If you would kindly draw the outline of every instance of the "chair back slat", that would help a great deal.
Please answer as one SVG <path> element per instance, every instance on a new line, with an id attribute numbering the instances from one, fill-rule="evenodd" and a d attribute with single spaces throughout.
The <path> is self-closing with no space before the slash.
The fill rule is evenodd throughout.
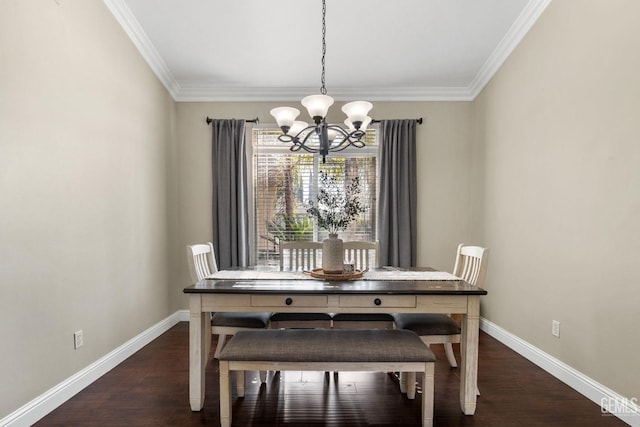
<path id="1" fill-rule="evenodd" d="M 454 267 L 453 274 L 459 277 L 474 286 L 482 286 L 484 280 L 488 259 L 489 249 L 476 246 L 466 246 L 461 243 L 458 247 L 456 259 Z"/>
<path id="2" fill-rule="evenodd" d="M 321 255 L 322 243 L 310 241 L 290 241 L 286 242 L 280 241 L 279 246 L 280 255 L 279 264 L 280 270 L 283 270 L 286 264 L 289 270 L 311 270 L 317 268 L 318 263 L 318 259 Z"/>
<path id="3" fill-rule="evenodd" d="M 363 271 L 369 269 L 379 267 L 378 257 L 379 249 L 379 241 L 347 241 L 343 243 L 345 261 L 353 261 L 356 269 Z"/>
<path id="4" fill-rule="evenodd" d="M 218 271 L 213 249 L 213 244 L 210 242 L 203 244 L 187 245 L 187 256 L 191 278 L 194 283 L 203 279 Z"/>

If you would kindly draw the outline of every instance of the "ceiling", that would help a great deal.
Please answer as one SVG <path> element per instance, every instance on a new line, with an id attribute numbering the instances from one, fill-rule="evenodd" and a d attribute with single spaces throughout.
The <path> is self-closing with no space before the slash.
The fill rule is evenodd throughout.
<path id="1" fill-rule="evenodd" d="M 326 0 L 326 86 L 329 94 L 338 100 L 471 100 L 476 96 L 552 0 Z M 176 101 L 264 101 L 297 100 L 306 95 L 319 93 L 321 68 L 321 34 L 322 0 L 104 0 L 107 5 Z"/>

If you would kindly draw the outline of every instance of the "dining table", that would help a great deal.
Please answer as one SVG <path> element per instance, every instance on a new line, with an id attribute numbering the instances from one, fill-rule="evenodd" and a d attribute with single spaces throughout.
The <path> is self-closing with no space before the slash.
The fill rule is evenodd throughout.
<path id="1" fill-rule="evenodd" d="M 480 297 L 487 294 L 486 290 L 472 285 L 449 273 L 429 268 L 400 269 L 393 266 L 365 271 L 360 274 L 325 278 L 302 271 L 278 271 L 256 268 L 238 268 L 220 271 L 184 289 L 189 298 L 189 361 L 189 398 L 192 411 L 199 411 L 203 408 L 205 393 L 205 372 L 211 346 L 211 312 L 284 312 L 309 313 L 434 313 L 461 314 L 460 366 L 460 403 L 462 412 L 467 415 L 474 415 L 476 408 L 476 388 L 478 356 Z"/>

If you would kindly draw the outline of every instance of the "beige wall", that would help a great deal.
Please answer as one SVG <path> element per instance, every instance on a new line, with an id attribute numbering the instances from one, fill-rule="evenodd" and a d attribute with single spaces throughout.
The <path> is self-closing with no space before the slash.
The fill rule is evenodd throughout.
<path id="1" fill-rule="evenodd" d="M 471 122 L 471 102 L 375 102 L 371 115 L 379 119 L 408 118 L 424 118 L 424 124 L 417 127 L 418 201 L 418 265 L 429 265 L 448 270 L 453 268 L 453 260 L 458 242 L 471 240 L 470 210 Z M 178 156 L 179 208 L 180 225 L 179 244 L 181 251 L 188 244 L 207 241 L 212 238 L 211 215 L 211 128 L 205 124 L 205 117 L 246 119 L 259 117 L 262 124 L 275 123 L 269 112 L 271 108 L 281 105 L 296 106 L 295 102 L 275 103 L 178 103 L 178 136 L 180 147 Z M 180 263 L 178 274 L 179 280 L 174 284 L 172 304 L 176 307 L 187 307 L 186 299 L 182 294 L 182 288 L 190 283 L 190 279 L 185 258 Z M 343 120 L 339 105 L 331 107 L 329 119 L 339 123 Z"/>
<path id="2" fill-rule="evenodd" d="M 54 1 L 22 0 L 0 2 L 0 344 L 0 419 L 171 314 L 168 295 L 170 273 L 173 269 L 176 221 L 175 178 L 175 105 L 102 1 L 72 0 Z M 72 333 L 81 328 L 84 332 L 84 347 L 74 351 Z"/>
<path id="3" fill-rule="evenodd" d="M 474 128 L 480 165 L 474 169 L 475 178 L 482 177 L 483 204 L 476 198 L 474 206 L 479 209 L 480 240 L 492 249 L 486 286 L 491 294 L 483 301 L 483 316 L 626 397 L 640 397 L 640 365 L 637 361 L 640 347 L 637 331 L 640 320 L 640 271 L 637 264 L 640 251 L 640 32 L 637 25 L 640 3 L 634 0 L 599 1 L 563 0 L 553 2 L 474 104 Z M 552 318 L 561 321 L 561 339 L 550 335 Z"/>

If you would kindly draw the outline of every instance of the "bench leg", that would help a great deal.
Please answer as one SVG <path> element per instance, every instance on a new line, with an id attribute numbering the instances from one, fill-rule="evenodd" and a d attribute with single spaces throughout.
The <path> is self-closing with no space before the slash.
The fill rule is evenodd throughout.
<path id="1" fill-rule="evenodd" d="M 220 392 L 220 419 L 221 427 L 230 427 L 231 425 L 232 412 L 231 395 L 231 387 L 229 367 L 229 363 L 226 361 L 219 361 L 219 368 Z"/>
<path id="2" fill-rule="evenodd" d="M 423 381 L 422 416 L 422 423 L 423 427 L 433 427 L 434 407 L 434 369 L 435 365 L 434 362 L 427 362 L 425 368 Z"/>

